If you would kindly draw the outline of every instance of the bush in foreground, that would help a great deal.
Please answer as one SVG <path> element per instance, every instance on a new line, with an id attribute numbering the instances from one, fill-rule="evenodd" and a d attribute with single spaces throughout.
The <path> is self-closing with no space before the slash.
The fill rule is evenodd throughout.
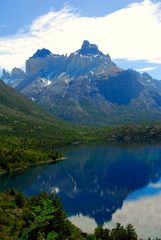
<path id="1" fill-rule="evenodd" d="M 61 203 L 59 199 L 54 195 L 49 195 L 45 193 L 42 193 L 38 196 L 28 198 L 18 192 L 14 190 L 10 190 L 9 192 L 0 194 L 0 239 L 3 240 L 68 240 L 133 240 L 137 240 L 137 235 L 133 226 L 129 224 L 125 227 L 118 223 L 112 230 L 104 229 L 99 225 L 95 230 L 94 234 L 89 235 L 82 232 L 77 228 L 68 220 Z"/>

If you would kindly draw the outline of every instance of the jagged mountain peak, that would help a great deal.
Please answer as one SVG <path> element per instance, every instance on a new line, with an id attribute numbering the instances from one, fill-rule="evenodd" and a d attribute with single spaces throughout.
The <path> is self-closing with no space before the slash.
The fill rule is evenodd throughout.
<path id="1" fill-rule="evenodd" d="M 68 58 L 68 62 L 67 71 L 72 77 L 74 76 L 76 77 L 82 75 L 91 74 L 92 72 L 92 75 L 95 74 L 102 72 L 100 73 L 108 74 L 110 69 L 113 68 L 115 68 L 115 72 L 121 71 L 120 70 L 112 61 L 109 55 L 106 55 L 101 52 L 96 44 L 91 44 L 89 41 L 85 40 L 84 40 L 82 45 L 80 49 L 75 52 L 71 53 Z"/>
<path id="2" fill-rule="evenodd" d="M 32 58 L 44 58 L 53 54 L 47 49 L 43 48 L 44 49 L 38 49 L 35 54 L 33 54 Z"/>
<path id="3" fill-rule="evenodd" d="M 142 75 L 142 77 L 146 80 L 153 80 L 153 79 L 148 73 L 144 72 Z"/>
<path id="4" fill-rule="evenodd" d="M 10 73 L 5 69 L 3 69 L 1 79 L 6 79 L 10 78 Z"/>
<path id="5" fill-rule="evenodd" d="M 16 80 L 16 79 L 20 79 L 20 80 L 24 78 L 25 74 L 25 73 L 22 69 L 14 67 L 11 72 L 11 79 Z"/>
<path id="6" fill-rule="evenodd" d="M 77 53 L 83 55 L 98 55 L 96 54 L 100 55 L 103 55 L 103 53 L 99 51 L 98 46 L 95 44 L 90 43 L 88 40 L 84 40 L 82 46 L 81 45 L 81 49 L 78 50 Z"/>
<path id="7" fill-rule="evenodd" d="M 99 50 L 97 45 L 91 43 L 85 40 L 79 50 L 73 53 L 68 56 L 52 54 L 49 50 L 45 49 L 38 50 L 33 56 L 26 61 L 26 72 L 24 77 L 20 76 L 24 74 L 18 70 L 13 72 L 17 74 L 12 81 L 7 80 L 6 82 L 15 86 L 20 91 L 36 102 L 43 106 L 58 117 L 78 124 L 113 124 L 128 123 L 147 120 L 151 121 L 160 119 L 161 115 L 161 82 L 153 79 L 146 73 L 142 74 L 131 69 L 125 70 L 119 68 L 111 59 L 109 55 L 105 55 Z"/>
<path id="8" fill-rule="evenodd" d="M 22 80 L 23 82 L 24 76 L 25 78 L 25 73 L 22 69 L 14 67 L 11 72 L 9 72 L 4 69 L 3 70 L 2 76 L 0 77 L 4 82 L 13 87 L 16 87 Z"/>
<path id="9" fill-rule="evenodd" d="M 14 67 L 11 72 L 11 75 L 22 73 L 20 74 L 24 74 L 24 71 L 22 69 L 15 67 Z"/>

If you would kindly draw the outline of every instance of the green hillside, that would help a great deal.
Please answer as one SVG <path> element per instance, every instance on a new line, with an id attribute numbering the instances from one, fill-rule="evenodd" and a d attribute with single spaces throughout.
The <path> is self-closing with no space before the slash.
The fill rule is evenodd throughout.
<path id="1" fill-rule="evenodd" d="M 50 160 L 54 160 L 60 155 L 55 152 L 55 149 L 57 146 L 70 144 L 81 140 L 77 133 L 77 129 L 73 126 L 69 125 L 54 118 L 50 116 L 40 108 L 33 102 L 29 100 L 24 96 L 0 81 L 0 155 L 1 163 L 0 161 L 1 170 L 11 170 L 16 168 L 23 167 L 31 163 Z"/>
<path id="2" fill-rule="evenodd" d="M 65 142 L 70 141 L 72 137 L 69 135 L 73 133 L 74 128 L 67 124 L 62 121 L 58 120 L 52 116 L 52 117 L 39 107 L 33 102 L 20 93 L 17 92 L 13 89 L 9 87 L 0 80 L 0 113 L 1 133 L 7 131 L 9 135 L 13 134 L 17 136 L 30 137 L 35 137 L 37 138 L 42 136 L 41 142 L 44 138 L 51 138 L 57 142 L 61 141 L 62 144 L 62 137 Z M 42 135 L 45 133 L 46 136 Z"/>

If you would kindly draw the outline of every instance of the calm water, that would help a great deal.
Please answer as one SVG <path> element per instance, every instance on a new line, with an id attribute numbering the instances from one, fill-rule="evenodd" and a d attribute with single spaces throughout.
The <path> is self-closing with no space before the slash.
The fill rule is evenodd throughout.
<path id="1" fill-rule="evenodd" d="M 140 237 L 161 237 L 161 145 L 110 145 L 99 145 L 95 146 L 83 146 L 64 150 L 67 159 L 56 164 L 53 164 L 34 167 L 16 175 L 9 175 L 0 177 L 0 191 L 13 187 L 27 195 L 37 194 L 42 191 L 50 192 L 56 192 L 61 199 L 68 214 L 70 220 L 84 231 L 91 232 L 99 224 L 104 224 L 105 227 L 111 228 L 118 222 L 124 224 L 131 223 L 135 226 Z"/>

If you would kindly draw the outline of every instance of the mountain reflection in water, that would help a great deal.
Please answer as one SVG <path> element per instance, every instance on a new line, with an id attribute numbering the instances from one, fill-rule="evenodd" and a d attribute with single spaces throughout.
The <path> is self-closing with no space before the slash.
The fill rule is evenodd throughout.
<path id="1" fill-rule="evenodd" d="M 34 167 L 16 175 L 7 175 L 0 178 L 0 191 L 5 190 L 11 187 L 23 192 L 27 195 L 32 195 L 44 191 L 51 193 L 54 192 L 60 197 L 69 216 L 72 221 L 84 230 L 91 231 L 98 224 L 103 224 L 107 227 L 113 226 L 117 222 L 126 223 L 135 223 L 136 229 L 141 232 L 141 225 L 148 223 L 150 215 L 144 214 L 143 210 L 153 205 L 154 198 L 157 205 L 157 215 L 160 208 L 159 202 L 161 191 L 161 185 L 159 181 L 161 174 L 161 145 L 98 145 L 96 146 L 84 146 L 63 150 L 68 159 L 55 164 Z M 158 234 L 161 234 L 161 230 L 158 230 Z M 144 233 L 139 233 L 144 237 Z M 149 233 L 153 232 L 149 230 Z"/>

